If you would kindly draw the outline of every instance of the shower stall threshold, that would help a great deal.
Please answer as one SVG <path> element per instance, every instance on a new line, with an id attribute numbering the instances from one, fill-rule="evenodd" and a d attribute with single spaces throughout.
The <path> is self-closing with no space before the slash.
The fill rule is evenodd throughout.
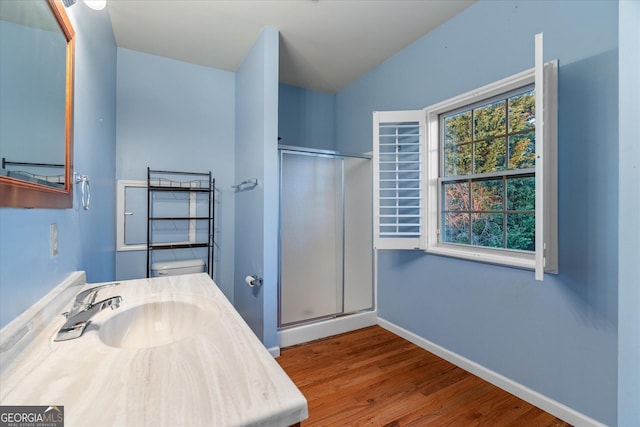
<path id="1" fill-rule="evenodd" d="M 278 333 L 280 348 L 284 348 L 343 333 L 355 330 L 377 324 L 377 311 L 365 311 L 310 323 L 280 329 Z"/>

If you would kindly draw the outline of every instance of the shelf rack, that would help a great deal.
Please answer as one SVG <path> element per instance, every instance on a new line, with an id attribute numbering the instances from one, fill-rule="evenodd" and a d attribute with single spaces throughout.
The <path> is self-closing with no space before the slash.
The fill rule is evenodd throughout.
<path id="1" fill-rule="evenodd" d="M 214 220 L 215 180 L 212 176 L 211 171 L 205 173 L 178 171 L 154 170 L 147 167 L 147 277 L 151 277 L 152 255 L 153 251 L 190 249 L 199 248 L 207 248 L 207 253 L 205 262 L 208 274 L 213 278 L 214 254 Z M 188 215 L 164 215 L 155 211 L 159 210 L 156 195 L 161 193 L 168 194 L 188 194 L 189 198 L 186 198 Z M 190 234 L 189 241 L 163 242 L 159 243 L 154 241 L 155 230 L 154 225 L 159 222 L 170 223 L 186 223 L 187 227 L 180 230 Z M 198 194 L 203 194 L 206 198 L 208 213 L 205 217 L 203 211 L 198 214 L 191 214 L 197 212 Z M 206 221 L 206 241 L 198 240 L 196 224 Z M 182 200 L 176 199 L 176 203 L 181 204 Z M 191 227 L 196 227 L 192 232 Z"/>

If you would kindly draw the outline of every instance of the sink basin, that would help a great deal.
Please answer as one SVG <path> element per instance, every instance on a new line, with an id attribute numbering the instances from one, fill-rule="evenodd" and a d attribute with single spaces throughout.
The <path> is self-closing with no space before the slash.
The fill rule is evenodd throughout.
<path id="1" fill-rule="evenodd" d="M 161 302 L 150 302 L 127 309 L 106 320 L 99 328 L 99 338 L 108 346 L 119 348 L 148 348 L 170 344 L 194 335 L 218 319 L 220 312 L 218 306 L 212 302 L 159 301 Z"/>

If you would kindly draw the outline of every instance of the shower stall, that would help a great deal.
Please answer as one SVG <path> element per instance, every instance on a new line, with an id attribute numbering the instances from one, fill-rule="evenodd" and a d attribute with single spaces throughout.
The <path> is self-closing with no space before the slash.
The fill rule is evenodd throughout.
<path id="1" fill-rule="evenodd" d="M 372 221 L 371 156 L 350 155 L 329 151 L 280 146 L 280 267 L 278 324 L 281 331 L 312 324 L 321 327 L 322 323 L 355 314 L 372 311 L 374 307 Z"/>

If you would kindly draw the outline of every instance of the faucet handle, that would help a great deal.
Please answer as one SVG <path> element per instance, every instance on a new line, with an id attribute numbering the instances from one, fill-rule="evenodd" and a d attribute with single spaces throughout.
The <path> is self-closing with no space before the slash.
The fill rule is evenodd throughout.
<path id="1" fill-rule="evenodd" d="M 67 327 L 63 327 L 63 328 L 59 330 L 54 341 L 64 341 L 80 337 L 83 333 L 86 327 L 89 325 L 90 321 L 81 321 Z"/>
<path id="2" fill-rule="evenodd" d="M 90 303 L 75 311 L 73 310 L 69 313 L 62 313 L 68 319 L 58 332 L 54 341 L 64 341 L 80 337 L 89 323 L 91 323 L 91 318 L 97 313 L 108 307 L 112 309 L 118 308 L 122 300 L 122 296 L 116 296 L 112 297 L 109 297 L 94 304 Z"/>
<path id="3" fill-rule="evenodd" d="M 111 308 L 113 310 L 119 307 L 122 300 L 122 296 L 114 296 L 116 297 L 111 297 L 93 304 L 93 306 L 100 306 L 98 310 L 102 310 L 107 307 Z"/>
<path id="4" fill-rule="evenodd" d="M 77 294 L 75 301 L 74 306 L 83 305 L 86 299 L 91 298 L 88 304 L 92 304 L 95 300 L 98 291 L 105 288 L 116 286 L 120 285 L 120 282 L 115 282 L 93 287 L 83 291 Z"/>

